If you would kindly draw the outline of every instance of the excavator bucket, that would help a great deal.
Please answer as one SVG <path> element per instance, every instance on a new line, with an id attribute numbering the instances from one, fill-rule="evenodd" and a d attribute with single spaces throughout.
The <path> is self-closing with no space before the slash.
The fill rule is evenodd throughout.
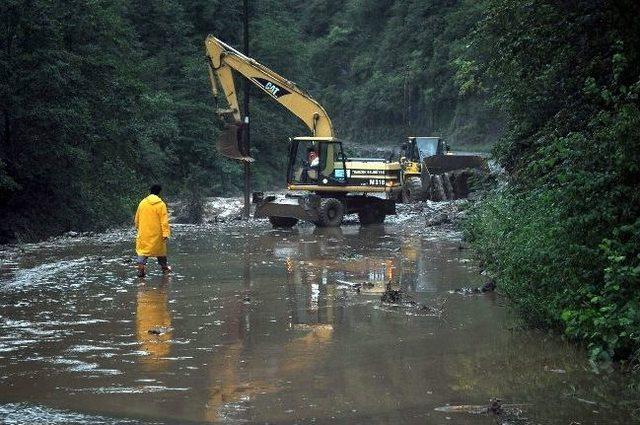
<path id="1" fill-rule="evenodd" d="M 225 128 L 217 139 L 217 146 L 218 152 L 224 156 L 229 158 L 242 161 L 253 162 L 253 158 L 243 153 L 242 147 L 244 126 L 240 123 L 231 123 L 225 125 Z"/>

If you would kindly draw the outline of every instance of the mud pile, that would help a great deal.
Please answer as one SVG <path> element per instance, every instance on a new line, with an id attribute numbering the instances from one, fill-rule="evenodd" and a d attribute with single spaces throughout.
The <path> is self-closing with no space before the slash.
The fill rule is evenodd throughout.
<path id="1" fill-rule="evenodd" d="M 398 224 L 417 221 L 422 226 L 431 227 L 445 225 L 453 225 L 461 220 L 465 214 L 465 208 L 469 204 L 469 200 L 434 201 L 428 200 L 409 204 L 397 204 L 397 214 L 393 216 L 387 216 L 385 223 L 390 224 Z M 241 220 L 243 211 L 244 202 L 242 197 L 211 197 L 205 199 L 202 220 L 202 224 L 226 223 Z M 181 201 L 168 203 L 172 223 L 185 223 L 183 219 L 187 206 Z M 358 222 L 355 215 L 345 216 L 344 224 L 354 224 Z"/>
<path id="2" fill-rule="evenodd" d="M 243 198 L 237 197 L 210 197 L 203 200 L 202 223 L 208 224 L 232 221 L 242 219 L 242 215 L 244 203 Z M 183 201 L 178 201 L 169 203 L 169 208 L 172 221 L 176 223 L 190 223 L 189 216 L 189 205 Z"/>
<path id="3" fill-rule="evenodd" d="M 403 223 L 409 221 L 417 220 L 420 224 L 429 227 L 444 225 L 454 225 L 464 218 L 469 201 L 463 200 L 444 201 L 440 202 L 427 200 L 428 201 L 419 202 L 408 204 L 398 204 L 396 207 L 397 214 L 394 216 L 388 216 L 385 222 L 390 223 Z"/>

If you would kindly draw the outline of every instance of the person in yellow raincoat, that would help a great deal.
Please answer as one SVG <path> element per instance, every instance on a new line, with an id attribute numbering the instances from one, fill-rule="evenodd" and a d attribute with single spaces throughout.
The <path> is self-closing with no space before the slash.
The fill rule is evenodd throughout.
<path id="1" fill-rule="evenodd" d="M 145 268 L 148 257 L 157 257 L 158 262 L 162 269 L 163 273 L 170 273 L 172 269 L 168 266 L 166 241 L 170 236 L 170 228 L 168 218 L 168 213 L 166 205 L 159 196 L 162 189 L 160 185 L 153 185 L 150 189 L 150 194 L 140 202 L 135 215 L 135 225 L 137 230 L 136 245 L 138 276 L 145 277 Z"/>

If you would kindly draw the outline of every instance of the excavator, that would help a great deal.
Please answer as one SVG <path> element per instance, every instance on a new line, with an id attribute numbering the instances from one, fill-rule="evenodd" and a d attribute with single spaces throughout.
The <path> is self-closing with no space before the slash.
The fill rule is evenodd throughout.
<path id="1" fill-rule="evenodd" d="M 320 227 L 339 227 L 347 214 L 357 214 L 361 225 L 379 224 L 384 222 L 387 215 L 395 214 L 396 199 L 401 189 L 400 176 L 400 164 L 383 159 L 347 158 L 344 153 L 342 141 L 336 137 L 330 118 L 323 106 L 295 84 L 215 37 L 210 35 L 205 39 L 205 47 L 212 92 L 216 99 L 221 92 L 229 108 L 216 110 L 226 123 L 225 128 L 218 140 L 218 149 L 225 156 L 242 161 L 253 161 L 249 152 L 244 151 L 241 141 L 244 129 L 234 82 L 234 73 L 244 77 L 302 121 L 310 131 L 310 135 L 290 138 L 286 180 L 288 191 L 284 196 L 265 196 L 261 193 L 253 193 L 253 201 L 256 205 L 254 218 L 268 218 L 274 227 L 289 228 L 294 226 L 301 220 L 311 222 Z"/>

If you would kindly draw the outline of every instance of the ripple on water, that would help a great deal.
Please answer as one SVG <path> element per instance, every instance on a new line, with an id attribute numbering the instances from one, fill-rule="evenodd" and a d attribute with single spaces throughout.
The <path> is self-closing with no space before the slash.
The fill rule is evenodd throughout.
<path id="1" fill-rule="evenodd" d="M 89 345 L 77 345 L 70 347 L 67 351 L 74 353 L 83 353 L 99 351 L 109 351 L 118 350 L 118 348 L 114 347 L 108 347 Z"/>
<path id="2" fill-rule="evenodd" d="M 144 385 L 135 387 L 119 386 L 105 387 L 91 388 L 80 390 L 91 392 L 98 394 L 143 394 L 148 393 L 171 392 L 182 392 L 189 391 L 191 387 L 169 387 L 162 385 Z"/>
<path id="3" fill-rule="evenodd" d="M 90 363 L 77 359 L 75 359 L 60 357 L 49 358 L 48 361 L 53 364 L 58 365 L 68 366 L 66 369 L 67 371 L 72 372 L 82 373 L 89 372 L 92 374 L 109 375 L 120 375 L 124 373 L 120 370 L 114 369 L 110 369 L 100 368 L 98 363 Z"/>
<path id="4" fill-rule="evenodd" d="M 37 424 L 64 425 L 72 423 L 79 425 L 92 425 L 96 424 L 103 425 L 142 424 L 142 422 L 133 419 L 111 418 L 103 416 L 93 415 L 89 415 L 77 412 L 54 409 L 39 405 L 33 405 L 25 403 L 10 403 L 8 404 L 0 405 L 0 422 L 8 425 Z"/>

